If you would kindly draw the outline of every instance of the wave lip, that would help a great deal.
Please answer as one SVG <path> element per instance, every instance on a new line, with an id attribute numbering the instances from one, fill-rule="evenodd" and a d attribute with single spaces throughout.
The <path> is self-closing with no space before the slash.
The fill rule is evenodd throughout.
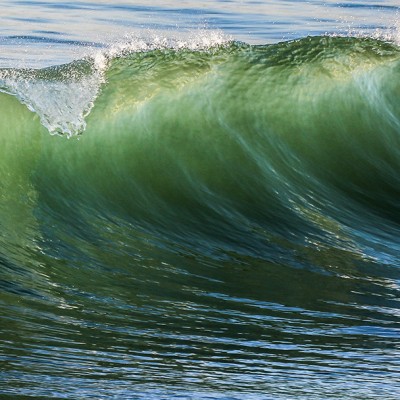
<path id="1" fill-rule="evenodd" d="M 85 119 L 90 112 L 105 80 L 105 73 L 113 59 L 121 57 L 125 54 L 146 52 L 165 49 L 188 49 L 202 51 L 227 43 L 229 39 L 217 31 L 198 31 L 184 38 L 170 38 L 154 34 L 149 38 L 139 38 L 135 36 L 127 36 L 123 42 L 114 43 L 103 48 L 90 46 L 87 57 L 62 66 L 50 67 L 38 70 L 30 69 L 0 69 L 0 91 L 14 95 L 32 111 L 38 114 L 43 125 L 48 129 L 51 134 L 65 134 L 69 137 L 83 132 L 86 127 Z"/>
<path id="2" fill-rule="evenodd" d="M 18 70 L 6 69 L 0 71 L 0 90 L 4 92 L 15 96 L 33 112 L 38 115 L 42 124 L 52 134 L 64 134 L 71 136 L 83 132 L 86 127 L 85 117 L 90 113 L 101 86 L 104 81 L 101 70 L 96 69 L 93 62 L 84 60 L 75 62 L 64 66 L 48 68 L 40 70 Z"/>

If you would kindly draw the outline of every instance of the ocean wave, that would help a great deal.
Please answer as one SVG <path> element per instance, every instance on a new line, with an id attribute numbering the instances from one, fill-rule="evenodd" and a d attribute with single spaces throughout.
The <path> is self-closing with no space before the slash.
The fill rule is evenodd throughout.
<path id="1" fill-rule="evenodd" d="M 164 397 L 169 393 L 186 396 L 256 398 L 261 393 L 288 399 L 288 391 L 303 398 L 349 397 L 356 399 L 382 395 L 395 400 L 399 367 L 398 346 L 394 339 L 399 332 L 399 219 L 400 49 L 394 44 L 372 38 L 314 37 L 272 45 L 254 46 L 229 40 L 192 47 L 175 43 L 127 46 L 68 64 L 39 70 L 0 69 L 0 305 L 2 320 L 0 361 L 6 385 L 0 386 L 0 394 L 13 396 L 68 397 L 96 396 L 137 398 Z"/>
<path id="2" fill-rule="evenodd" d="M 40 70 L 1 70 L 2 104 L 2 167 L 8 183 L 4 193 L 14 199 L 25 191 L 58 222 L 68 223 L 66 216 L 80 226 L 83 222 L 97 231 L 98 216 L 127 221 L 139 232 L 152 235 L 163 246 L 189 246 L 219 257 L 233 249 L 239 254 L 297 265 L 299 249 L 331 248 L 351 254 L 354 259 L 380 259 L 382 232 L 386 232 L 384 258 L 392 260 L 397 249 L 399 177 L 396 172 L 399 167 L 399 48 L 395 45 L 373 39 L 317 37 L 265 46 L 252 46 L 233 41 L 199 49 L 165 47 L 136 51 L 126 48 L 103 60 L 90 59 L 59 67 Z M 64 133 L 73 139 L 67 141 L 46 135 L 43 125 L 53 133 Z M 36 113 L 31 113 L 13 99 L 11 93 Z"/>

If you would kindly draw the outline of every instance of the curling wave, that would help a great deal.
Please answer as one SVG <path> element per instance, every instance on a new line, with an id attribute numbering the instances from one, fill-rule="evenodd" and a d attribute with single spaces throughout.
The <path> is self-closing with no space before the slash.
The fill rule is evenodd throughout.
<path id="1" fill-rule="evenodd" d="M 9 383 L 5 393 L 40 396 L 67 395 L 73 398 L 94 393 L 101 386 L 103 395 L 127 397 L 133 383 L 141 385 L 137 398 L 162 397 L 154 388 L 173 388 L 174 393 L 189 393 L 246 397 L 246 393 L 271 393 L 275 398 L 287 383 L 275 379 L 284 368 L 302 388 L 302 397 L 318 381 L 318 392 L 310 395 L 318 399 L 334 394 L 361 399 L 365 390 L 391 398 L 399 366 L 395 338 L 398 333 L 398 305 L 400 196 L 400 49 L 394 44 L 367 38 L 313 37 L 264 47 L 232 42 L 201 48 L 157 46 L 136 51 L 128 49 L 43 70 L 0 70 L 0 222 L 1 310 L 6 322 L 1 335 L 19 338 L 3 340 L 7 354 L 4 372 Z M 51 385 L 40 385 L 43 374 L 52 376 Z M 105 377 L 118 383 L 107 388 Z"/>
<path id="2" fill-rule="evenodd" d="M 2 70 L 2 90 L 16 97 L 37 114 L 31 114 L 8 95 L 1 95 L 2 113 L 3 167 L 12 187 L 24 162 L 29 167 L 27 183 L 39 196 L 40 203 L 50 201 L 60 214 L 79 211 L 89 217 L 88 226 L 99 212 L 117 214 L 134 225 L 171 240 L 219 250 L 232 247 L 245 253 L 290 263 L 294 255 L 281 255 L 282 237 L 290 249 L 300 246 L 331 246 L 355 253 L 353 257 L 377 255 L 373 249 L 379 240 L 369 233 L 378 227 L 397 232 L 399 183 L 397 171 L 399 167 L 399 48 L 393 45 L 371 39 L 317 37 L 267 46 L 252 46 L 232 42 L 205 50 L 167 49 L 121 53 L 108 61 L 107 69 L 101 72 L 93 60 L 79 61 L 65 66 L 36 71 Z M 50 131 L 70 135 L 86 132 L 71 141 L 47 137 L 36 118 Z"/>

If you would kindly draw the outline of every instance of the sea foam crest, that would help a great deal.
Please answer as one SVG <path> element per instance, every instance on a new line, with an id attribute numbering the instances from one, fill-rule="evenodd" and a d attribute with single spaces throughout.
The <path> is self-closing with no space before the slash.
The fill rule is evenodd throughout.
<path id="1" fill-rule="evenodd" d="M 232 37 L 229 36 L 220 31 L 216 30 L 198 29 L 199 30 L 190 31 L 172 36 L 166 36 L 153 31 L 148 31 L 142 35 L 136 35 L 126 34 L 122 41 L 115 42 L 110 44 L 104 53 L 107 57 L 112 58 L 131 52 L 150 51 L 160 49 L 172 49 L 207 50 L 214 47 L 223 45 L 232 41 Z"/>
<path id="2" fill-rule="evenodd" d="M 86 127 L 85 119 L 92 109 L 103 85 L 106 81 L 105 74 L 112 59 L 133 52 L 144 52 L 159 49 L 175 49 L 206 50 L 213 47 L 225 44 L 232 39 L 219 31 L 197 30 L 180 36 L 168 37 L 152 32 L 148 32 L 143 36 L 126 35 L 122 41 L 112 43 L 101 49 L 90 49 L 84 60 L 73 62 L 67 65 L 39 70 L 31 69 L 8 69 L 0 70 L 0 91 L 14 95 L 32 111 L 37 113 L 43 126 L 45 126 L 51 134 L 61 134 L 70 137 L 82 133 Z"/>

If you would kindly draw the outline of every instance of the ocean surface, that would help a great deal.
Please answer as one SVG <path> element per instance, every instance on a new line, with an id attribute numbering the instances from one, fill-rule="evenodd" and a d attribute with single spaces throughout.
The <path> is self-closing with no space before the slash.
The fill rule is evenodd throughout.
<path id="1" fill-rule="evenodd" d="M 397 0 L 351 1 L 154 1 L 150 4 L 132 1 L 21 1 L 0 0 L 0 399 L 215 399 L 236 400 L 400 399 L 400 5 Z"/>

